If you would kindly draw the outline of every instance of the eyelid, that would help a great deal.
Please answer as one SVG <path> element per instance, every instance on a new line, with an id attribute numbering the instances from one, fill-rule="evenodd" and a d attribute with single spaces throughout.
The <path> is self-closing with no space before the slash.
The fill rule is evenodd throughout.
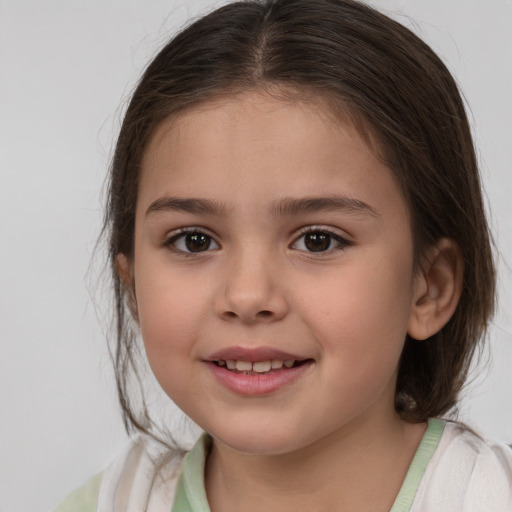
<path id="1" fill-rule="evenodd" d="M 296 230 L 294 238 L 298 238 L 299 236 L 313 232 L 324 232 L 335 236 L 341 238 L 347 242 L 347 243 L 351 243 L 350 239 L 351 235 L 345 231 L 339 228 L 329 225 L 317 224 L 313 224 L 304 226 Z"/>
<path id="2" fill-rule="evenodd" d="M 195 232 L 203 233 L 215 239 L 215 236 L 210 230 L 202 226 L 191 225 L 193 226 L 185 226 L 174 229 L 170 231 L 165 233 L 165 239 L 168 240 L 174 237 L 179 235 L 188 233 Z"/>

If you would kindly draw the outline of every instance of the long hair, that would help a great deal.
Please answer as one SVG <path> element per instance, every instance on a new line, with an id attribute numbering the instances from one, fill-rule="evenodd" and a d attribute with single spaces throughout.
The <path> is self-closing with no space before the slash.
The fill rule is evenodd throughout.
<path id="1" fill-rule="evenodd" d="M 255 0 L 231 3 L 196 21 L 170 40 L 145 70 L 127 108 L 110 169 L 109 192 L 103 230 L 109 238 L 109 256 L 115 295 L 116 333 L 113 342 L 113 353 L 120 401 L 127 426 L 151 433 L 153 421 L 145 406 L 134 408 L 129 382 L 137 375 L 138 360 L 133 324 L 126 300 L 126 291 L 117 273 L 116 256 L 121 253 L 133 258 L 134 224 L 141 158 L 154 131 L 163 121 L 197 105 L 221 96 L 249 90 L 264 90 L 272 94 L 294 97 L 316 96 L 328 102 L 334 114 L 350 119 L 374 151 L 386 162 L 399 183 L 411 213 L 416 264 L 426 248 L 444 236 L 453 240 L 459 245 L 464 261 L 464 275 L 462 295 L 455 314 L 443 329 L 426 341 L 406 340 L 399 367 L 395 405 L 397 413 L 405 420 L 415 422 L 447 413 L 456 403 L 475 350 L 483 338 L 494 307 L 495 293 L 495 271 L 489 231 L 484 210 L 479 173 L 469 125 L 461 96 L 452 75 L 433 51 L 408 29 L 365 4 L 352 0 Z"/>

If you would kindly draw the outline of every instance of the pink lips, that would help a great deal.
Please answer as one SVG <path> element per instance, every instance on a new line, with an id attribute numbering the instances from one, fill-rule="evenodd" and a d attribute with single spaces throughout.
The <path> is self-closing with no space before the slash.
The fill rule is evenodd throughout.
<path id="1" fill-rule="evenodd" d="M 246 348 L 242 347 L 231 347 L 226 349 L 220 350 L 210 355 L 207 359 L 208 361 L 229 360 L 239 360 L 255 362 L 270 360 L 302 360 L 306 358 L 281 351 L 275 349 L 271 347 Z"/>
<path id="2" fill-rule="evenodd" d="M 220 384 L 236 394 L 247 396 L 261 396 L 275 392 L 296 380 L 312 366 L 314 360 L 283 352 L 270 347 L 261 347 L 250 349 L 239 347 L 231 347 L 211 354 L 205 361 L 215 378 Z M 225 366 L 218 366 L 215 361 L 226 361 L 228 360 L 255 362 L 274 360 L 288 361 L 292 360 L 299 361 L 299 365 L 289 368 L 284 367 L 260 374 L 246 374 L 228 370 Z"/>

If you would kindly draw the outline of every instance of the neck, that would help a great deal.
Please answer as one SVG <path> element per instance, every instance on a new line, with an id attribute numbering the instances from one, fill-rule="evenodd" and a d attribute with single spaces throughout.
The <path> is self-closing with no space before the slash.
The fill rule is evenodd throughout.
<path id="1" fill-rule="evenodd" d="M 206 490 L 212 512 L 227 512 L 243 510 L 249 512 L 264 510 L 268 512 L 303 511 L 333 512 L 344 510 L 370 511 L 374 512 L 389 511 L 398 492 L 426 427 L 426 424 L 409 424 L 394 415 L 384 422 L 356 425 L 333 433 L 291 453 L 276 455 L 264 455 L 238 452 L 218 441 L 214 441 L 206 468 Z"/>

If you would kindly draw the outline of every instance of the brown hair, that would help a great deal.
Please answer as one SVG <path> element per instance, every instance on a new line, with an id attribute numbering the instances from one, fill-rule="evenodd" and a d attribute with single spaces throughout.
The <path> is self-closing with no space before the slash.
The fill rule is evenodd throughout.
<path id="1" fill-rule="evenodd" d="M 121 129 L 111 167 L 109 193 L 104 230 L 109 235 L 109 255 L 116 296 L 116 338 L 113 352 L 119 395 L 126 426 L 150 432 L 154 425 L 146 409 L 135 412 L 129 390 L 129 374 L 138 376 L 135 337 L 115 261 L 117 254 L 133 255 L 134 222 L 141 157 L 156 127 L 167 118 L 217 96 L 256 88 L 271 91 L 293 91 L 325 98 L 340 111 L 348 115 L 368 141 L 373 140 L 401 186 L 410 208 L 417 262 L 426 247 L 445 236 L 458 244 L 464 259 L 464 278 L 462 295 L 455 314 L 443 329 L 426 341 L 406 340 L 400 364 L 396 392 L 396 410 L 405 421 L 420 421 L 447 413 L 455 405 L 476 348 L 483 338 L 494 307 L 495 291 L 495 273 L 489 232 L 483 205 L 480 180 L 470 129 L 462 100 L 454 80 L 445 66 L 429 47 L 405 27 L 362 3 L 352 0 L 256 0 L 231 3 L 198 20 L 173 38 L 147 67 L 131 99 Z"/>

